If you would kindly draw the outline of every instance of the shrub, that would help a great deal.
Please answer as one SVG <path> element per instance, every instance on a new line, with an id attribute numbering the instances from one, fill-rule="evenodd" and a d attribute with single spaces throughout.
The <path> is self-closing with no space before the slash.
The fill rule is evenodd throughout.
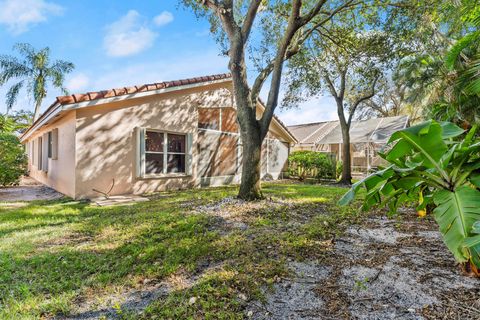
<path id="1" fill-rule="evenodd" d="M 337 180 L 340 179 L 343 171 L 343 163 L 342 161 L 338 161 L 336 164 L 336 178 Z"/>
<path id="2" fill-rule="evenodd" d="M 394 214 L 399 205 L 413 201 L 418 204 L 417 209 L 420 216 L 424 216 L 433 207 L 433 215 L 440 229 L 444 242 L 459 263 L 463 264 L 466 269 L 480 275 L 480 139 L 475 138 L 476 126 L 465 135 L 463 130 L 452 123 L 446 122 L 439 123 L 432 120 L 394 133 L 389 140 L 390 150 L 382 156 L 390 165 L 358 182 L 340 199 L 340 204 L 346 204 L 352 201 L 357 190 L 362 186 L 367 190 L 363 206 L 366 211 L 374 206 L 387 205 Z"/>
<path id="3" fill-rule="evenodd" d="M 27 167 L 27 160 L 24 149 L 19 140 L 15 135 L 8 133 L 0 133 L 0 186 L 6 186 L 18 183 L 20 177 L 26 173 Z"/>
<path id="4" fill-rule="evenodd" d="M 330 154 L 311 151 L 294 151 L 289 156 L 289 172 L 291 176 L 297 176 L 302 182 L 307 177 L 313 177 L 318 179 L 325 178 L 334 179 L 336 175 L 335 159 Z"/>

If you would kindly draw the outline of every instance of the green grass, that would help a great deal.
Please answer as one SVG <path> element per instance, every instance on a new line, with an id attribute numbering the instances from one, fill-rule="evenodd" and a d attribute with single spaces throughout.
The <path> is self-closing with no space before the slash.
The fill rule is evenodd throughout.
<path id="1" fill-rule="evenodd" d="M 0 319 L 39 318 L 72 313 L 79 302 L 86 301 L 101 301 L 111 294 L 139 288 L 147 281 L 160 281 L 179 274 L 193 275 L 203 274 L 193 286 L 174 290 L 165 298 L 152 302 L 143 313 L 143 318 L 184 318 L 239 319 L 243 318 L 245 301 L 238 298 L 240 293 L 251 299 L 263 300 L 262 289 L 288 273 L 285 261 L 289 258 L 321 257 L 330 239 L 361 216 L 354 207 L 337 207 L 336 202 L 346 189 L 324 186 L 296 184 L 264 184 L 263 190 L 266 197 L 279 201 L 284 199 L 291 204 L 271 206 L 267 204 L 241 213 L 248 226 L 245 230 L 237 229 L 224 233 L 212 215 L 192 211 L 199 206 L 209 204 L 236 194 L 236 187 L 230 187 L 193 190 L 152 195 L 151 201 L 129 206 L 101 208 L 82 202 L 67 200 L 21 203 L 17 206 L 0 203 Z M 137 317 L 118 307 L 118 313 L 127 318 Z M 205 274 L 203 265 L 218 266 Z M 196 297 L 196 303 L 188 302 L 191 297 Z"/>

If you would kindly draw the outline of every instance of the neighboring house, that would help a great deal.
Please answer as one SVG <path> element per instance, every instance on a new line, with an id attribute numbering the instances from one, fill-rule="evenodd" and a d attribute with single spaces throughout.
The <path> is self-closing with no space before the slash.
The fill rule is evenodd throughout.
<path id="1" fill-rule="evenodd" d="M 232 81 L 229 73 L 196 78 L 59 97 L 23 135 L 21 139 L 26 146 L 28 155 L 30 176 L 40 182 L 76 199 L 100 196 L 95 190 L 106 192 L 112 187 L 111 194 L 140 194 L 158 191 L 240 182 L 242 151 L 232 92 Z M 295 138 L 278 119 L 274 117 L 264 144 L 262 163 L 262 176 L 278 179 L 287 161 L 290 146 L 296 142 Z M 261 117 L 264 108 L 260 101 L 257 107 L 257 116 Z"/>
<path id="2" fill-rule="evenodd" d="M 395 132 L 409 126 L 409 120 L 408 116 L 395 116 L 390 117 L 371 119 L 352 122 L 350 130 L 352 165 L 352 170 L 365 171 L 382 164 L 382 159 L 378 156 L 378 152 L 385 146 L 388 139 Z M 294 135 L 299 142 L 293 146 L 293 151 L 302 150 L 308 150 L 333 153 L 336 155 L 337 160 L 342 160 L 342 135 L 339 121 L 328 121 L 290 126 L 288 128 Z"/>

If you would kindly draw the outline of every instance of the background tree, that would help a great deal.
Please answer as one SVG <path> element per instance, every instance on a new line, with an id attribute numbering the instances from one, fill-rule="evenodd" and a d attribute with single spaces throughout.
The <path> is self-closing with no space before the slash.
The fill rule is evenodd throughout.
<path id="1" fill-rule="evenodd" d="M 29 111 L 22 110 L 16 111 L 11 114 L 0 114 L 0 133 L 9 133 L 22 134 L 32 123 L 33 113 Z"/>
<path id="2" fill-rule="evenodd" d="M 308 47 L 292 60 L 292 67 L 289 74 L 289 91 L 285 98 L 286 104 L 296 104 L 299 100 L 307 97 L 327 94 L 334 98 L 342 133 L 342 154 L 343 168 L 340 183 L 351 184 L 351 171 L 350 126 L 357 111 L 363 104 L 374 96 L 378 90 L 379 79 L 383 76 L 385 66 L 391 55 L 393 49 L 389 44 L 389 40 L 384 33 L 376 32 L 369 32 L 359 33 L 349 26 L 339 27 L 333 25 L 328 29 L 324 28 L 315 33 L 310 42 Z"/>
<path id="3" fill-rule="evenodd" d="M 15 134 L 9 133 L 4 133 L 0 132 L 0 186 L 7 186 L 17 184 L 21 176 L 27 173 L 27 158 L 23 147 L 19 139 Z"/>
<path id="4" fill-rule="evenodd" d="M 477 122 L 480 115 L 479 107 L 480 101 L 479 97 L 480 87 L 479 82 L 472 81 L 478 78 L 480 26 L 479 1 L 464 1 L 443 2 L 426 16 L 427 22 L 418 34 L 418 38 L 416 52 L 401 61 L 396 72 L 396 83 L 405 89 L 405 98 L 408 103 L 419 106 L 424 110 L 423 115 L 426 119 L 434 119 L 442 121 L 452 121 L 466 128 Z"/>
<path id="5" fill-rule="evenodd" d="M 379 81 L 376 95 L 370 99 L 364 102 L 363 106 L 357 112 L 355 119 L 361 120 L 373 118 L 406 115 L 409 117 L 409 121 L 413 124 L 421 121 L 423 115 L 423 111 L 418 104 L 410 103 L 406 100 L 406 91 L 405 87 L 400 85 L 388 77 L 382 77 Z"/>
<path id="6" fill-rule="evenodd" d="M 350 130 L 352 119 L 361 116 L 360 109 L 368 110 L 372 113 L 399 113 L 400 105 L 405 101 L 401 96 L 403 88 L 396 86 L 401 91 L 395 91 L 389 88 L 391 73 L 402 57 L 408 56 L 417 51 L 417 43 L 424 41 L 416 35 L 423 25 L 425 12 L 430 12 L 439 5 L 434 1 L 386 1 L 368 2 L 349 11 L 345 11 L 337 15 L 326 24 L 316 28 L 308 43 L 290 64 L 289 91 L 285 98 L 286 106 L 296 105 L 298 101 L 316 95 L 329 95 L 334 98 L 342 132 L 342 151 L 343 169 L 341 183 L 351 183 Z M 390 100 L 387 106 L 377 106 L 372 98 L 381 95 L 384 100 Z"/>
<path id="7" fill-rule="evenodd" d="M 274 112 L 277 107 L 284 63 L 298 52 L 301 46 L 311 35 L 314 29 L 327 23 L 337 14 L 359 5 L 359 1 L 353 0 L 338 1 L 334 0 L 297 0 L 285 1 L 251 0 L 183 0 L 182 3 L 193 10 L 199 16 L 208 18 L 213 32 L 229 57 L 229 68 L 232 74 L 234 95 L 243 148 L 242 176 L 239 197 L 250 200 L 262 197 L 260 186 L 261 145 L 268 131 Z M 256 110 L 259 94 L 267 80 L 269 80 L 269 89 L 264 112 L 259 120 L 257 119 Z M 257 75 L 250 77 L 247 67 L 249 52 Z M 253 84 L 249 85 L 249 79 L 254 79 Z"/>
<path id="8" fill-rule="evenodd" d="M 34 114 L 33 121 L 37 120 L 40 114 L 41 103 L 47 94 L 47 87 L 50 83 L 54 87 L 59 89 L 65 94 L 69 94 L 64 86 L 64 79 L 65 75 L 75 69 L 73 63 L 61 60 L 50 62 L 50 49 L 47 47 L 37 51 L 30 45 L 25 43 L 15 44 L 14 49 L 19 53 L 20 57 L 8 55 L 0 55 L 0 85 L 4 85 L 11 80 L 16 81 L 7 92 L 6 97 L 7 112 L 12 108 L 15 103 L 22 88 L 26 87 L 28 93 L 34 101 Z"/>

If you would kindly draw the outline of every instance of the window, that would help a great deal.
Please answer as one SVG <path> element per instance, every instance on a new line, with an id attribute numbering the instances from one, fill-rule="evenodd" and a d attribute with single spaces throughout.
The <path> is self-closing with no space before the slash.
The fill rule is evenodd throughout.
<path id="1" fill-rule="evenodd" d="M 145 174 L 159 174 L 164 172 L 164 134 L 159 132 L 147 131 L 145 138 Z"/>
<path id="2" fill-rule="evenodd" d="M 48 148 L 47 150 L 48 154 L 48 158 L 52 158 L 53 143 L 52 132 L 51 130 L 49 133 L 48 131 Z"/>
<path id="3" fill-rule="evenodd" d="M 37 169 L 41 170 L 42 168 L 42 148 L 43 146 L 42 141 L 42 137 L 39 137 L 37 140 L 37 161 L 36 163 Z"/>
<path id="4" fill-rule="evenodd" d="M 31 150 L 32 160 L 31 158 L 32 165 L 36 166 L 37 164 L 36 149 L 35 140 L 32 140 L 31 143 Z"/>
<path id="5" fill-rule="evenodd" d="M 167 155 L 167 173 L 185 173 L 185 151 L 186 139 L 185 135 L 167 134 L 167 142 L 168 146 Z"/>
<path id="6" fill-rule="evenodd" d="M 162 132 L 150 130 L 146 130 L 144 136 L 144 156 L 140 158 L 142 159 L 143 172 L 147 175 L 169 174 L 180 173 L 187 173 L 187 168 L 186 164 L 187 160 L 187 135 Z"/>

